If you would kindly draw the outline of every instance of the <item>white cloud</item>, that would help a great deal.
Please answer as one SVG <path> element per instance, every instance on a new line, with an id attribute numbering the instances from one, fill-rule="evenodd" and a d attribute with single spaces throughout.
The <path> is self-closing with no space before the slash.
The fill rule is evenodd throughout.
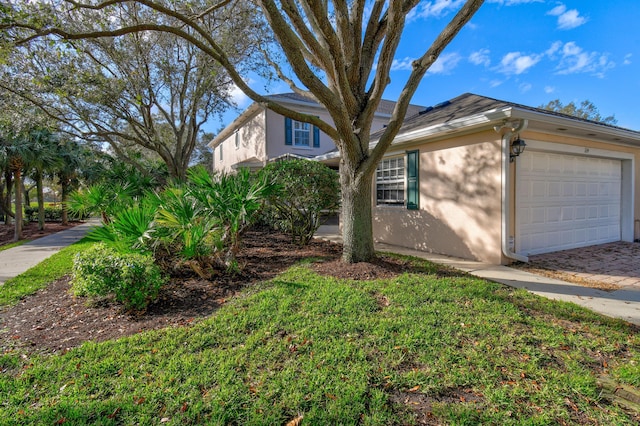
<path id="1" fill-rule="evenodd" d="M 509 6 L 521 4 L 532 3 L 542 2 L 545 0 L 489 0 L 488 3 L 496 3 L 502 5 Z"/>
<path id="2" fill-rule="evenodd" d="M 490 56 L 489 58 L 490 51 L 487 49 L 482 49 L 471 53 L 468 60 L 475 65 L 482 65 L 486 67 L 490 65 Z"/>
<path id="3" fill-rule="evenodd" d="M 456 11 L 460 8 L 465 1 L 463 0 L 433 0 L 435 1 L 421 2 L 408 16 L 408 20 L 419 18 L 427 18 L 432 17 L 439 18 L 445 16 L 451 12 Z"/>
<path id="4" fill-rule="evenodd" d="M 412 64 L 415 59 L 416 58 L 406 57 L 405 58 L 400 60 L 394 59 L 391 66 L 391 71 L 411 71 L 412 69 Z"/>
<path id="5" fill-rule="evenodd" d="M 432 74 L 446 74 L 456 67 L 461 59 L 461 56 L 457 53 L 449 53 L 445 54 L 441 54 L 428 70 L 427 73 Z M 391 71 L 412 71 L 412 64 L 417 58 L 406 57 L 402 59 L 394 59 L 392 63 Z"/>
<path id="6" fill-rule="evenodd" d="M 523 83 L 519 85 L 519 90 L 521 93 L 525 93 L 531 90 L 532 89 L 532 85 L 529 83 Z"/>
<path id="7" fill-rule="evenodd" d="M 544 92 L 548 94 L 554 93 L 556 89 L 555 87 L 549 86 L 545 86 L 544 88 Z"/>
<path id="8" fill-rule="evenodd" d="M 546 50 L 545 53 L 548 56 L 552 56 L 559 51 L 563 44 L 561 41 L 557 41 L 553 43 L 552 44 L 549 49 Z"/>
<path id="9" fill-rule="evenodd" d="M 623 65 L 630 65 L 632 63 L 631 60 L 632 54 L 626 54 L 624 58 Z"/>
<path id="10" fill-rule="evenodd" d="M 555 16 L 559 16 L 566 12 L 566 6 L 563 4 L 559 4 L 559 5 L 555 7 L 548 12 L 546 13 L 549 15 Z"/>
<path id="11" fill-rule="evenodd" d="M 455 53 L 441 54 L 437 59 L 432 65 L 427 72 L 429 74 L 447 74 L 456 67 L 462 58 L 459 54 L 454 52 Z"/>
<path id="12" fill-rule="evenodd" d="M 557 69 L 557 74 L 566 75 L 580 73 L 590 73 L 598 77 L 602 78 L 608 70 L 615 67 L 615 63 L 609 60 L 608 55 L 597 52 L 589 52 L 585 51 L 574 42 L 568 42 L 564 44 L 559 52 L 561 56 Z"/>
<path id="13" fill-rule="evenodd" d="M 580 15 L 577 9 L 568 10 L 564 4 L 560 3 L 560 4 L 549 11 L 546 15 L 557 16 L 557 25 L 558 29 L 565 30 L 572 29 L 581 26 L 589 20 L 587 18 Z"/>
<path id="14" fill-rule="evenodd" d="M 498 80 L 492 80 L 490 83 L 490 87 L 493 88 L 500 86 L 503 82 L 504 81 Z"/>
<path id="15" fill-rule="evenodd" d="M 538 63 L 542 59 L 542 55 L 525 55 L 520 52 L 510 52 L 503 57 L 500 63 L 499 72 L 509 75 L 518 75 L 523 73 Z"/>
<path id="16" fill-rule="evenodd" d="M 250 98 L 242 92 L 234 83 L 230 91 L 231 98 L 234 104 L 239 108 L 243 108 L 247 106 L 250 102 Z"/>

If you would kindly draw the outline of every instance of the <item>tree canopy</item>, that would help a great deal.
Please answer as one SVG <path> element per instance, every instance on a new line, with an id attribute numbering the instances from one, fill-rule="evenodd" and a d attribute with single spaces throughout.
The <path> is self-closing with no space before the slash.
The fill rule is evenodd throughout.
<path id="1" fill-rule="evenodd" d="M 258 0 L 258 5 L 271 31 L 256 33 L 256 27 L 246 28 L 243 37 L 265 37 L 273 33 L 277 44 L 262 41 L 260 45 L 271 70 L 296 93 L 318 102 L 326 108 L 331 118 L 330 122 L 286 107 L 260 94 L 251 87 L 251 75 L 233 61 L 233 57 L 207 25 L 211 17 L 228 10 L 234 11 L 246 3 L 239 0 L 222 0 L 214 3 L 176 2 L 165 0 L 110 0 L 91 2 L 70 0 L 22 2 L 20 8 L 10 7 L 3 10 L 1 28 L 13 38 L 21 38 L 21 43 L 52 34 L 67 40 L 121 36 L 128 34 L 153 31 L 170 33 L 180 37 L 195 46 L 223 67 L 238 88 L 255 101 L 279 113 L 297 120 L 312 123 L 333 139 L 341 155 L 340 167 L 344 250 L 343 259 L 348 262 L 369 261 L 374 255 L 372 213 L 372 180 L 377 165 L 400 128 L 412 97 L 426 72 L 446 47 L 483 4 L 483 0 L 467 0 L 462 2 L 457 13 L 427 48 L 417 48 L 411 71 L 398 98 L 388 124 L 374 147 L 370 145 L 370 133 L 374 114 L 390 81 L 391 67 L 407 21 L 420 2 L 416 0 L 389 1 L 383 0 L 324 1 L 306 0 Z M 144 9 L 144 20 L 114 19 L 95 27 L 64 27 L 55 19 L 39 19 L 45 9 L 48 16 L 82 13 L 85 18 L 95 19 L 96 14 L 105 12 L 110 16 L 117 7 L 134 7 Z"/>
<path id="2" fill-rule="evenodd" d="M 188 41 L 168 32 L 140 31 L 119 36 L 66 40 L 53 36 L 38 38 L 18 47 L 5 65 L 0 87 L 24 97 L 38 106 L 49 116 L 64 124 L 66 131 L 82 139 L 108 143 L 115 154 L 129 163 L 143 169 L 136 157 L 137 151 L 151 152 L 165 162 L 172 177 L 184 178 L 203 125 L 210 119 L 223 113 L 230 105 L 230 91 L 233 87 L 227 72 L 215 60 Z M 60 11 L 52 9 L 56 2 L 40 2 L 41 19 L 49 19 L 68 31 L 98 31 L 118 27 L 124 22 L 134 24 L 150 21 L 165 26 L 170 18 L 151 13 L 148 9 L 131 2 L 122 2 L 111 7 L 92 10 L 79 8 Z M 225 9 L 223 13 L 209 14 L 201 24 L 226 52 L 232 65 L 238 68 L 241 59 L 249 70 L 256 40 L 238 35 L 239 29 L 248 27 L 257 16 L 245 9 Z M 13 11 L 34 13 L 24 2 Z M 234 11 L 233 19 L 228 15 Z"/>
<path id="3" fill-rule="evenodd" d="M 574 102 L 572 101 L 565 105 L 558 99 L 551 101 L 545 105 L 541 105 L 539 108 L 560 113 L 569 115 L 583 119 L 594 121 L 606 124 L 614 125 L 618 122 L 614 115 L 603 117 L 596 106 L 591 101 L 587 100 L 582 101 L 579 106 Z"/>

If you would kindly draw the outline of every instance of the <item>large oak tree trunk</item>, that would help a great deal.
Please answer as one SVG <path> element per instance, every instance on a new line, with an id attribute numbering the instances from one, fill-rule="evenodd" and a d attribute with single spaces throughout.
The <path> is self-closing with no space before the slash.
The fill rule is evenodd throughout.
<path id="1" fill-rule="evenodd" d="M 371 261 L 375 255 L 373 240 L 372 213 L 372 176 L 365 177 L 361 173 L 354 178 L 352 173 L 341 170 L 342 211 L 341 218 L 343 241 L 343 261 L 350 263 Z M 344 162 L 340 167 L 345 167 Z"/>

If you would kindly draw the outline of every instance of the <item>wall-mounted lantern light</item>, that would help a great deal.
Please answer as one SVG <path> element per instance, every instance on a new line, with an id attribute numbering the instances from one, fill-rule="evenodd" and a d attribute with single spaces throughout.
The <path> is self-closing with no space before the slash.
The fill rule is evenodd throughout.
<path id="1" fill-rule="evenodd" d="M 519 138 L 519 136 L 511 143 L 510 152 L 510 162 L 513 162 L 515 159 L 517 157 L 524 152 L 526 145 L 525 141 Z"/>

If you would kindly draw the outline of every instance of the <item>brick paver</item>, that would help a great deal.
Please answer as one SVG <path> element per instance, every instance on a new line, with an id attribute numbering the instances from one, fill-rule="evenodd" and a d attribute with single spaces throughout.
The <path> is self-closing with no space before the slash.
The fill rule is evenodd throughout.
<path id="1" fill-rule="evenodd" d="M 531 264 L 548 269 L 559 271 L 585 279 L 610 283 L 625 287 L 640 288 L 640 243 L 619 242 L 605 244 L 562 251 L 531 256 L 529 257 Z"/>

